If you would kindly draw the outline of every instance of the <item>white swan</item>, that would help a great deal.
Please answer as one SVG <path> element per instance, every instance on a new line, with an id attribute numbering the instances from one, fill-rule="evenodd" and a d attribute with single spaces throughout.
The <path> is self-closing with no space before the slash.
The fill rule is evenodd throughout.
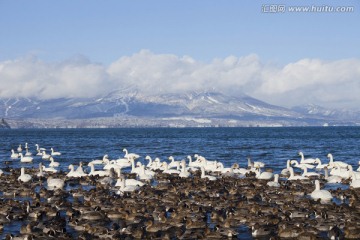
<path id="1" fill-rule="evenodd" d="M 248 167 L 261 168 L 265 167 L 265 164 L 263 162 L 257 161 L 252 162 L 250 157 L 248 157 Z"/>
<path id="2" fill-rule="evenodd" d="M 45 174 L 44 174 L 42 166 L 42 164 L 40 161 L 39 166 L 39 173 L 37 173 L 37 177 L 44 177 Z"/>
<path id="3" fill-rule="evenodd" d="M 261 172 L 261 169 L 258 167 L 257 167 L 255 172 L 256 174 L 256 178 L 259 179 L 264 180 L 268 180 L 272 179 L 274 174 L 271 172 Z"/>
<path id="4" fill-rule="evenodd" d="M 142 180 L 149 180 L 153 179 L 153 176 L 149 174 L 146 174 L 145 170 L 145 166 L 144 165 L 140 165 L 140 170 L 137 174 L 139 179 Z"/>
<path id="5" fill-rule="evenodd" d="M 12 153 L 11 156 L 12 159 L 16 159 L 19 158 L 19 153 L 15 153 L 15 152 L 12 148 L 11 153 Z"/>
<path id="6" fill-rule="evenodd" d="M 300 163 L 311 164 L 315 164 L 316 159 L 312 158 L 309 158 L 305 159 L 304 156 L 303 152 L 300 151 L 299 154 L 301 157 Z"/>
<path id="7" fill-rule="evenodd" d="M 201 178 L 207 178 L 209 180 L 213 181 L 217 179 L 215 176 L 207 175 L 205 175 L 205 169 L 202 165 L 201 170 Z"/>
<path id="8" fill-rule="evenodd" d="M 360 180 L 355 174 L 355 172 L 352 172 L 352 177 L 351 175 L 352 181 L 350 183 L 350 187 L 355 188 L 360 188 Z"/>
<path id="9" fill-rule="evenodd" d="M 186 178 L 188 178 L 190 176 L 190 172 L 187 171 L 186 165 L 186 161 L 184 160 L 182 160 L 180 164 L 182 168 L 181 169 L 181 173 L 180 171 L 179 177 Z"/>
<path id="10" fill-rule="evenodd" d="M 105 159 L 106 160 L 110 160 L 108 158 L 110 157 L 106 154 L 105 154 L 102 159 L 96 159 L 91 161 L 90 163 L 95 164 L 93 165 L 100 164 L 104 164 Z"/>
<path id="11" fill-rule="evenodd" d="M 26 157 L 22 155 L 24 154 L 20 153 L 19 154 L 21 160 L 20 161 L 24 163 L 28 163 L 33 161 L 33 158 L 31 157 L 26 156 Z"/>
<path id="12" fill-rule="evenodd" d="M 225 168 L 222 162 L 218 162 L 217 165 L 217 170 L 223 174 L 230 173 L 234 173 L 233 168 L 229 167 Z"/>
<path id="13" fill-rule="evenodd" d="M 326 167 L 324 167 L 325 180 L 329 183 L 340 183 L 342 182 L 342 178 L 339 176 L 335 175 L 329 176 L 328 172 L 328 168 Z"/>
<path id="14" fill-rule="evenodd" d="M 69 170 L 70 168 L 70 173 L 69 171 L 66 175 L 66 177 L 71 178 L 78 178 L 87 176 L 87 175 L 82 169 L 82 164 L 81 162 L 79 166 L 75 171 L 74 169 L 74 165 L 70 164 L 68 167 Z"/>
<path id="15" fill-rule="evenodd" d="M 72 164 L 71 163 L 68 167 L 69 170 L 70 168 L 70 173 L 69 171 L 66 175 L 66 177 L 72 178 L 73 177 L 77 177 L 75 176 L 74 165 Z"/>
<path id="16" fill-rule="evenodd" d="M 125 179 L 125 184 L 128 186 L 129 185 L 140 186 L 140 187 L 146 184 L 144 184 L 144 183 L 138 180 L 134 179 L 126 179 L 123 177 L 125 176 L 121 175 L 121 171 L 122 170 L 119 169 L 115 170 L 117 174 L 118 178 L 117 183 L 116 181 L 115 187 L 119 186 L 121 185 L 120 180 L 120 178 Z"/>
<path id="17" fill-rule="evenodd" d="M 352 165 L 349 164 L 348 167 L 348 169 L 350 177 L 351 177 L 353 173 L 356 177 L 356 178 L 360 178 L 360 172 L 353 171 L 353 169 Z"/>
<path id="18" fill-rule="evenodd" d="M 31 175 L 25 173 L 25 169 L 23 166 L 21 169 L 21 174 L 18 178 L 18 180 L 24 182 L 28 182 L 32 179 Z"/>
<path id="19" fill-rule="evenodd" d="M 48 155 L 44 149 L 42 152 L 42 159 L 47 160 L 49 160 L 51 156 L 49 153 Z"/>
<path id="20" fill-rule="evenodd" d="M 51 167 L 59 167 L 60 165 L 60 163 L 59 162 L 55 162 L 53 157 L 50 157 L 50 161 L 51 161 L 49 165 Z"/>
<path id="21" fill-rule="evenodd" d="M 40 149 L 39 144 L 35 144 L 36 148 L 36 150 L 42 151 L 46 151 L 46 148 L 41 148 Z"/>
<path id="22" fill-rule="evenodd" d="M 335 161 L 333 160 L 333 156 L 330 152 L 327 156 L 329 159 L 329 166 L 333 167 L 337 165 L 338 166 L 341 168 L 347 168 L 348 166 L 348 164 L 344 162 L 340 161 Z"/>
<path id="23" fill-rule="evenodd" d="M 169 156 L 169 158 L 168 159 L 172 161 L 168 164 L 168 168 L 170 169 L 171 168 L 177 168 L 180 163 L 180 161 L 175 161 L 175 160 L 173 156 Z"/>
<path id="24" fill-rule="evenodd" d="M 168 164 L 167 162 L 163 162 L 162 165 L 164 168 L 164 169 L 163 173 L 170 174 L 180 174 L 180 171 L 179 170 L 171 169 L 168 168 Z"/>
<path id="25" fill-rule="evenodd" d="M 160 163 L 159 165 L 157 161 L 153 161 L 151 157 L 148 155 L 145 157 L 145 160 L 147 160 L 150 162 L 145 166 L 149 169 L 155 170 L 160 168 Z"/>
<path id="26" fill-rule="evenodd" d="M 27 148 L 25 148 L 26 152 L 25 151 L 25 156 L 30 156 L 28 157 L 32 156 L 32 153 L 28 151 L 30 150 Z"/>
<path id="27" fill-rule="evenodd" d="M 267 186 L 272 187 L 280 187 L 280 183 L 278 182 L 279 180 L 279 174 L 274 174 L 274 180 L 272 181 L 267 182 Z"/>
<path id="28" fill-rule="evenodd" d="M 127 185 L 125 179 L 121 178 L 119 178 L 117 183 L 119 188 L 119 191 L 118 189 L 117 194 L 121 195 L 125 192 L 132 192 L 139 189 L 140 187 L 141 186 L 131 185 Z"/>
<path id="29" fill-rule="evenodd" d="M 61 152 L 54 151 L 53 147 L 52 149 L 51 147 L 51 155 L 53 156 L 57 156 L 61 155 Z"/>
<path id="30" fill-rule="evenodd" d="M 53 167 L 49 167 L 43 166 L 42 165 L 43 171 L 48 172 L 50 172 L 55 173 L 59 171 Z"/>
<path id="31" fill-rule="evenodd" d="M 192 157 L 189 155 L 188 154 L 187 158 L 189 161 L 189 162 L 188 166 L 191 167 L 196 167 L 200 168 L 202 164 L 200 160 L 198 160 L 192 161 Z"/>
<path id="32" fill-rule="evenodd" d="M 349 172 L 348 168 L 343 168 L 339 166 L 335 161 L 333 165 L 334 168 L 331 169 L 330 174 L 330 175 L 334 175 L 339 176 L 344 179 L 349 179 L 350 177 L 350 170 Z"/>
<path id="33" fill-rule="evenodd" d="M 57 178 L 48 177 L 47 182 L 47 187 L 49 190 L 62 189 L 64 187 L 65 181 L 63 179 Z"/>
<path id="34" fill-rule="evenodd" d="M 22 146 L 21 143 L 17 149 L 18 152 L 22 152 Z"/>
<path id="35" fill-rule="evenodd" d="M 105 166 L 102 168 L 105 170 L 110 170 L 112 167 L 114 170 L 119 169 L 126 167 L 128 167 L 130 163 L 131 166 L 131 162 L 129 160 L 127 163 L 123 162 L 117 163 L 116 160 L 111 160 L 110 162 L 107 158 L 105 161 L 104 159 Z"/>
<path id="36" fill-rule="evenodd" d="M 298 163 L 298 161 L 296 160 L 291 160 L 290 163 L 293 167 L 301 168 L 302 169 L 305 165 L 308 169 L 312 169 L 316 167 L 315 166 L 310 164 L 304 163 Z"/>
<path id="37" fill-rule="evenodd" d="M 288 180 L 308 180 L 309 178 L 302 176 L 298 175 L 294 175 L 294 171 L 292 167 L 290 167 L 289 169 L 290 177 L 289 175 Z"/>
<path id="38" fill-rule="evenodd" d="M 78 177 L 83 177 L 88 175 L 84 172 L 82 167 L 83 163 L 81 162 L 80 161 L 79 165 L 75 171 L 75 172 Z"/>
<path id="39" fill-rule="evenodd" d="M 128 151 L 125 147 L 123 150 L 124 153 L 125 151 L 125 153 L 124 157 L 127 158 L 137 159 L 141 156 L 140 155 L 133 153 L 128 153 Z"/>
<path id="40" fill-rule="evenodd" d="M 97 175 L 101 177 L 108 176 L 110 175 L 110 172 L 109 171 L 105 171 L 97 170 L 95 172 L 95 168 L 93 163 L 89 163 L 88 166 L 90 166 L 91 170 L 89 174 L 89 176 L 95 176 Z"/>
<path id="41" fill-rule="evenodd" d="M 281 175 L 285 175 L 286 176 L 290 174 L 289 169 L 291 166 L 290 164 L 291 160 L 287 160 L 286 168 L 282 169 L 281 174 Z"/>
<path id="42" fill-rule="evenodd" d="M 320 199 L 324 201 L 329 201 L 333 198 L 330 192 L 326 190 L 321 190 L 320 188 L 320 184 L 319 180 L 315 180 L 315 190 L 310 194 L 311 198 L 316 199 L 314 200 Z"/>
<path id="43" fill-rule="evenodd" d="M 324 169 L 325 167 L 329 167 L 328 164 L 322 164 L 321 160 L 318 158 L 314 159 L 316 160 L 315 163 L 317 163 L 317 164 L 315 168 L 318 170 Z"/>
<path id="44" fill-rule="evenodd" d="M 302 168 L 303 170 L 302 176 L 307 177 L 320 177 L 320 174 L 318 173 L 313 172 L 309 172 L 307 171 L 307 167 L 305 166 Z"/>

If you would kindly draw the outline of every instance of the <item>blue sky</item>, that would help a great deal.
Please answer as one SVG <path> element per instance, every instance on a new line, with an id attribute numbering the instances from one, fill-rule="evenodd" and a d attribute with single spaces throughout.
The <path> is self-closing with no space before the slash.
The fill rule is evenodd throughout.
<path id="1" fill-rule="evenodd" d="M 219 68 L 214 62 L 218 59 L 223 61 L 230 56 L 236 57 L 238 62 L 242 59 L 241 66 L 252 64 L 257 68 L 250 79 L 245 81 L 247 85 L 235 84 L 240 89 L 251 95 L 275 104 L 281 103 L 286 96 L 295 96 L 291 90 L 281 87 L 272 91 L 258 90 L 254 85 L 259 84 L 264 88 L 269 85 L 269 81 L 279 75 L 278 79 L 284 78 L 284 69 L 304 64 L 313 64 L 312 60 L 320 60 L 319 67 L 324 71 L 334 64 L 339 67 L 338 61 L 348 61 L 345 65 L 350 65 L 351 74 L 346 82 L 352 88 L 356 85 L 354 81 L 359 75 L 357 66 L 360 54 L 360 29 L 358 25 L 360 18 L 360 1 L 320 1 L 298 1 L 294 0 L 276 1 L 233 0 L 165 1 L 75 0 L 52 1 L 46 0 L 18 1 L 0 0 L 0 64 L 8 66 L 9 62 L 23 64 L 31 61 L 43 64 L 41 71 L 55 69 L 69 61 L 84 61 L 88 64 L 103 68 L 104 79 L 99 78 L 98 82 L 112 82 L 116 78 L 125 78 L 129 73 L 114 70 L 115 65 L 124 64 L 124 58 L 129 58 L 132 63 L 140 68 L 138 58 L 148 54 L 149 59 L 165 56 L 175 57 L 181 62 L 184 56 L 188 56 L 196 62 L 197 66 Z M 262 5 L 284 4 L 286 8 L 290 6 L 354 6 L 354 13 L 292 13 L 288 11 L 281 13 L 262 13 Z M 348 89 L 344 90 L 344 99 L 319 99 L 318 92 L 307 98 L 305 103 L 316 102 L 337 106 L 355 106 L 354 100 L 349 99 Z M 0 95 L 8 96 L 12 93 L 7 89 L 0 90 Z M 325 82 L 312 75 L 316 85 Z M 27 73 L 26 77 L 37 78 L 37 74 Z M 233 88 L 234 82 L 229 82 L 227 89 Z M 196 71 L 193 66 L 183 72 Z M 313 71 L 309 65 L 305 74 Z M 309 91 L 302 85 L 299 91 Z M 169 71 L 160 67 L 157 71 Z M 109 75 L 109 71 L 120 75 Z M 277 81 L 272 87 L 281 84 Z M 130 83 L 136 79 L 127 79 Z M 273 77 L 268 75 L 274 71 Z M 304 59 L 310 59 L 307 63 Z"/>

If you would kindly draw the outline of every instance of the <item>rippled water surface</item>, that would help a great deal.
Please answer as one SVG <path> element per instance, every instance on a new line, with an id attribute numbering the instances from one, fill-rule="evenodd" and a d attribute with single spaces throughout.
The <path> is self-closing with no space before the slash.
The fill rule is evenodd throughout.
<path id="1" fill-rule="evenodd" d="M 308 127 L 306 128 L 191 128 L 179 129 L 163 128 L 141 129 L 36 129 L 0 130 L 0 151 L 1 167 L 4 167 L 4 162 L 10 160 L 11 149 L 16 149 L 20 143 L 23 147 L 26 141 L 32 154 L 36 154 L 35 143 L 47 149 L 53 148 L 61 152 L 61 156 L 55 157 L 56 161 L 60 161 L 63 171 L 67 169 L 68 164 L 81 161 L 85 162 L 101 158 L 104 154 L 108 154 L 112 160 L 123 156 L 122 148 L 126 148 L 130 151 L 141 155 L 140 161 L 144 162 L 145 156 L 158 157 L 163 161 L 171 155 L 177 160 L 182 159 L 189 155 L 200 154 L 211 160 L 222 161 L 226 167 L 235 162 L 246 167 L 248 155 L 255 161 L 264 161 L 266 165 L 277 171 L 285 167 L 286 159 L 299 159 L 298 152 L 303 151 L 306 157 L 319 157 L 323 162 L 327 162 L 326 155 L 332 152 L 334 159 L 349 162 L 355 167 L 360 159 L 360 127 Z M 31 164 L 22 164 L 18 161 L 13 162 L 12 167 L 19 167 L 23 165 L 36 167 L 41 160 L 37 156 Z"/>

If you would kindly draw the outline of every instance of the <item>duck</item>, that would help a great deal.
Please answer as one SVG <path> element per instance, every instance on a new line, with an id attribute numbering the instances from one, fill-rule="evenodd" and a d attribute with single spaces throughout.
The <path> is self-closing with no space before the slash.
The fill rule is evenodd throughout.
<path id="1" fill-rule="evenodd" d="M 128 153 L 128 150 L 125 148 L 124 147 L 123 152 L 125 152 L 125 153 L 124 157 L 130 159 L 136 159 L 140 158 L 140 155 L 133 153 Z"/>
<path id="2" fill-rule="evenodd" d="M 57 156 L 61 155 L 61 152 L 56 151 L 55 152 L 53 148 L 51 148 L 51 156 Z"/>
<path id="3" fill-rule="evenodd" d="M 279 174 L 274 174 L 274 180 L 272 181 L 267 182 L 267 186 L 272 187 L 280 187 L 279 178 Z"/>
<path id="4" fill-rule="evenodd" d="M 205 174 L 205 169 L 202 165 L 201 170 L 201 178 L 208 178 L 206 179 L 213 181 L 218 179 L 214 176 L 208 175 Z"/>
<path id="5" fill-rule="evenodd" d="M 62 189 L 64 187 L 65 181 L 63 179 L 57 178 L 48 177 L 47 182 L 47 186 L 49 190 Z"/>
<path id="6" fill-rule="evenodd" d="M 304 156 L 303 152 L 300 151 L 299 154 L 301 157 L 300 164 L 304 163 L 307 164 L 315 164 L 316 160 L 317 159 L 311 158 L 309 158 L 305 159 Z"/>
<path id="7" fill-rule="evenodd" d="M 19 156 L 19 153 L 15 153 L 15 152 L 12 148 L 11 153 L 12 153 L 11 156 L 12 159 L 16 159 L 19 158 L 20 154 Z"/>
<path id="8" fill-rule="evenodd" d="M 315 180 L 315 190 L 310 194 L 311 198 L 313 198 L 315 200 L 319 199 L 325 201 L 329 201 L 333 198 L 330 192 L 326 190 L 321 190 L 320 188 L 320 184 L 319 180 Z"/>
<path id="9" fill-rule="evenodd" d="M 23 156 L 23 154 L 21 153 L 19 153 L 20 159 L 21 162 L 24 163 L 29 163 L 33 161 L 33 158 L 28 156 Z"/>
<path id="10" fill-rule="evenodd" d="M 53 157 L 50 157 L 49 161 L 50 160 L 51 161 L 49 165 L 51 167 L 59 167 L 60 163 L 59 162 L 55 162 Z"/>
<path id="11" fill-rule="evenodd" d="M 18 178 L 19 181 L 23 182 L 27 182 L 31 181 L 32 178 L 31 175 L 25 173 L 25 169 L 23 166 L 21 169 L 21 174 Z"/>

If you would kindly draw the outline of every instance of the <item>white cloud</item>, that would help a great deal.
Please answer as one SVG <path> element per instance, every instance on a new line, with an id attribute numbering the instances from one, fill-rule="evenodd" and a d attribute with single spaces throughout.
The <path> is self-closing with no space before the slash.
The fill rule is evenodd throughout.
<path id="1" fill-rule="evenodd" d="M 325 106 L 346 107 L 355 107 L 359 101 L 360 83 L 360 59 L 347 59 L 335 61 L 326 61 L 319 59 L 303 59 L 285 66 L 275 66 L 263 63 L 257 55 L 253 54 L 242 57 L 230 56 L 224 59 L 215 59 L 209 63 L 200 62 L 188 56 L 181 57 L 170 54 L 155 54 L 147 50 L 143 50 L 130 56 L 123 56 L 108 66 L 93 63 L 84 57 L 77 57 L 58 63 L 43 62 L 35 57 L 27 57 L 0 62 L 0 98 L 17 96 L 26 97 L 35 96 L 41 98 L 80 97 L 98 96 L 115 89 L 120 89 L 129 85 L 135 85 L 144 92 L 154 94 L 168 92 L 174 92 L 205 89 L 213 89 L 235 95 L 243 92 L 249 95 L 273 104 L 284 106 L 290 106 L 313 103 Z"/>

